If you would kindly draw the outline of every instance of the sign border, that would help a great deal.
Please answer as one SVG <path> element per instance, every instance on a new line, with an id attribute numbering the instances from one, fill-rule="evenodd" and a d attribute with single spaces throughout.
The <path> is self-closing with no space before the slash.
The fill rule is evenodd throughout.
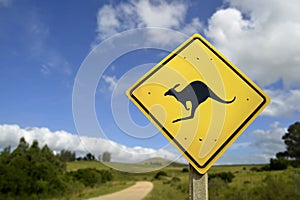
<path id="1" fill-rule="evenodd" d="M 229 62 L 216 50 L 203 38 L 199 35 L 195 33 L 190 40 L 175 52 L 172 52 L 166 60 L 152 71 L 144 78 L 138 81 L 134 86 L 129 92 L 129 96 L 142 108 L 144 112 L 148 114 L 151 118 L 158 126 L 177 146 L 197 167 L 203 169 L 209 165 L 217 156 L 222 150 L 225 150 L 225 148 L 241 130 L 247 126 L 247 125 L 266 103 L 268 103 L 267 97 L 263 95 L 263 93 L 257 89 L 256 85 L 249 80 L 238 70 L 234 66 L 234 65 Z M 175 57 L 192 43 L 197 40 L 199 40 L 203 44 L 228 67 L 240 78 L 249 86 L 259 94 L 263 100 L 262 102 L 246 119 L 230 136 L 214 153 L 203 165 L 200 165 L 186 150 L 172 135 L 149 111 L 137 98 L 133 93 L 135 89 L 136 89 L 154 74 L 163 67 Z"/>

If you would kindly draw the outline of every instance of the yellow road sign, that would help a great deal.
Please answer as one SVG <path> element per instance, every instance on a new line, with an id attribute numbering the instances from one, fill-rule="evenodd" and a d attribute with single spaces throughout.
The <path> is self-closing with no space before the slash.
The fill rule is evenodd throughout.
<path id="1" fill-rule="evenodd" d="M 182 44 L 148 72 L 127 90 L 126 94 L 130 99 L 164 135 L 169 141 L 175 145 L 182 154 L 193 166 L 198 172 L 204 174 L 212 165 L 237 138 L 258 115 L 266 106 L 270 101 L 269 97 L 253 82 L 199 34 L 195 34 Z"/>

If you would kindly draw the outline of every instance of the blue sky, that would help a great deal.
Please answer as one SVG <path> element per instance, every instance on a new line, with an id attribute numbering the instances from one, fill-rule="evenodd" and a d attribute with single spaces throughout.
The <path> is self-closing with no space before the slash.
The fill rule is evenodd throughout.
<path id="1" fill-rule="evenodd" d="M 149 122 L 132 104 L 128 104 L 124 92 L 126 88 L 165 56 L 193 33 L 200 33 L 262 88 L 271 97 L 272 102 L 267 108 L 220 159 L 217 163 L 259 163 L 266 162 L 277 152 L 285 149 L 281 138 L 289 125 L 299 120 L 300 112 L 299 102 L 300 98 L 299 76 L 300 68 L 300 18 L 298 14 L 300 3 L 296 0 L 285 2 L 278 0 L 253 1 L 231 0 L 193 1 L 136 0 L 122 1 L 68 0 L 64 1 L 0 0 L 0 88 L 1 92 L 0 105 L 0 148 L 10 145 L 16 145 L 20 136 L 24 136 L 30 141 L 37 138 L 42 145 L 46 143 L 56 151 L 64 148 L 68 148 L 82 154 L 88 151 L 99 154 L 107 149 L 112 152 L 112 160 L 134 162 L 148 157 L 161 156 L 172 159 L 177 158 L 176 150 L 169 146 L 167 140 L 150 125 L 145 128 Z M 123 36 L 122 32 L 146 27 L 159 27 L 181 32 L 182 36 L 166 40 L 165 35 L 154 34 L 148 41 L 149 46 L 159 47 L 159 49 L 142 49 L 134 50 L 124 55 L 119 55 L 115 52 L 109 52 L 109 57 L 118 56 L 109 66 L 98 66 L 105 69 L 97 84 L 93 95 L 97 119 L 102 128 L 101 133 L 91 127 L 78 131 L 74 121 L 72 106 L 75 80 L 92 50 L 119 35 Z M 114 120 L 112 105 L 128 109 L 132 121 L 123 121 L 121 125 Z M 135 41 L 123 41 L 122 45 L 131 45 Z M 141 137 L 133 130 L 143 130 Z M 118 103 L 112 104 L 114 97 Z M 117 113 L 121 117 L 127 113 Z M 118 97 L 120 90 L 123 96 Z M 79 141 L 78 132 L 81 137 Z"/>

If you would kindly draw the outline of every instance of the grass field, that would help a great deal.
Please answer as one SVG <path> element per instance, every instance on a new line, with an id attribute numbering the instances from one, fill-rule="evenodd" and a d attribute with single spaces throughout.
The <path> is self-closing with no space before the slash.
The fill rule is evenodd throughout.
<path id="1" fill-rule="evenodd" d="M 300 169 L 292 168 L 281 171 L 266 171 L 258 172 L 252 169 L 255 167 L 259 168 L 262 166 L 254 165 L 234 165 L 230 166 L 214 166 L 209 170 L 208 174 L 214 174 L 222 172 L 231 172 L 234 176 L 232 182 L 227 183 L 219 178 L 214 178 L 209 181 L 209 199 L 213 200 L 216 199 L 220 200 L 225 199 L 236 199 L 240 200 L 247 199 L 276 199 L 274 200 L 300 199 Z M 181 166 L 177 167 L 171 166 L 155 171 L 140 174 L 123 172 L 112 169 L 99 162 L 83 162 L 76 162 L 68 163 L 67 167 L 68 171 L 79 170 L 77 169 L 85 168 L 108 169 L 113 173 L 114 178 L 112 182 L 106 183 L 97 188 L 91 188 L 85 191 L 81 194 L 74 195 L 72 199 L 85 199 L 88 197 L 97 196 L 101 194 L 109 193 L 128 187 L 136 182 L 136 181 L 145 180 L 153 182 L 154 186 L 153 190 L 144 200 L 165 200 L 169 199 L 176 200 L 181 200 L 188 199 L 188 186 L 189 172 L 183 172 L 183 168 L 188 168 L 188 166 Z M 114 163 L 115 166 L 120 165 L 125 165 L 134 169 L 138 167 L 143 167 L 142 164 L 126 164 Z M 167 176 L 161 176 L 158 178 L 154 178 L 159 171 L 165 172 Z M 146 166 L 150 168 L 152 166 Z"/>

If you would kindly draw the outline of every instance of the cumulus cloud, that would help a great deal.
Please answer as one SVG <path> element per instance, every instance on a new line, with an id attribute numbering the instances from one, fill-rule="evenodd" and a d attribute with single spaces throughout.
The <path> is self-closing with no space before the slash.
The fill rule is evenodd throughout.
<path id="1" fill-rule="evenodd" d="M 285 149 L 285 145 L 282 139 L 282 137 L 285 133 L 286 132 L 286 128 L 280 127 L 280 123 L 279 122 L 275 122 L 271 125 L 269 130 L 262 130 L 258 129 L 253 132 L 254 136 L 254 142 L 252 146 L 258 148 L 262 154 L 269 158 L 274 157 L 277 152 L 284 151 Z"/>
<path id="2" fill-rule="evenodd" d="M 293 0 L 286 2 L 279 0 L 267 0 L 263 1 L 257 0 L 244 1 L 238 0 L 223 0 L 227 4 L 219 9 L 209 18 L 207 28 L 196 15 L 187 19 L 187 14 L 189 10 L 188 4 L 182 1 L 165 1 L 161 0 L 155 1 L 147 0 L 143 1 L 131 0 L 125 3 L 110 4 L 105 5 L 98 10 L 97 42 L 122 31 L 134 28 L 147 27 L 159 27 L 168 28 L 181 31 L 189 35 L 196 32 L 204 32 L 205 36 L 227 57 L 251 78 L 261 86 L 265 87 L 282 80 L 285 90 L 267 91 L 272 99 L 272 104 L 262 113 L 266 116 L 290 116 L 299 111 L 299 107 L 296 100 L 299 99 L 298 90 L 293 89 L 289 90 L 289 88 L 299 88 L 300 81 L 299 77 L 300 71 L 300 45 L 298 44 L 300 32 L 300 15 L 297 14 L 300 7 L 300 2 L 297 0 Z M 167 34 L 158 34 L 149 32 L 149 41 L 144 42 L 157 43 L 161 45 L 172 43 L 174 38 Z M 176 37 L 177 41 L 182 41 L 184 39 Z M 287 106 L 286 102 L 291 103 Z"/>
<path id="3" fill-rule="evenodd" d="M 17 125 L 9 125 L 5 124 L 0 126 L 0 149 L 1 149 L 10 145 L 12 147 L 16 147 L 21 137 L 24 137 L 28 143 L 32 143 L 33 140 L 38 140 L 40 147 L 47 144 L 53 151 L 58 152 L 63 149 L 74 151 L 79 155 L 84 155 L 88 152 L 90 152 L 97 156 L 101 154 L 106 151 L 111 152 L 113 161 L 122 162 L 137 162 L 142 161 L 148 158 L 157 157 L 162 157 L 170 160 L 174 160 L 178 158 L 178 155 L 171 152 L 165 149 L 160 149 L 158 150 L 150 148 L 146 148 L 138 146 L 132 147 L 128 147 L 124 145 L 119 144 L 113 141 L 101 138 L 97 138 L 84 136 L 80 137 L 67 132 L 62 130 L 58 131 L 52 131 L 45 127 L 40 128 L 36 127 L 22 128 Z"/>
<path id="4" fill-rule="evenodd" d="M 269 163 L 270 158 L 274 158 L 277 152 L 281 152 L 285 150 L 285 145 L 282 139 L 282 137 L 286 132 L 287 129 L 281 126 L 279 122 L 275 122 L 270 125 L 269 129 L 265 130 L 261 129 L 257 129 L 241 137 L 247 138 L 247 141 L 238 142 L 238 139 L 228 150 L 217 162 L 217 164 L 239 164 L 243 163 L 248 164 L 254 164 Z"/>
<path id="5" fill-rule="evenodd" d="M 298 52 L 300 52 L 299 38 L 300 32 L 300 15 L 298 14 L 300 7 L 300 1 L 294 0 L 284 2 L 280 0 L 267 0 L 263 1 L 257 0 L 246 1 L 236 0 L 228 0 L 229 7 L 225 9 L 221 9 L 215 12 L 208 21 L 208 26 L 205 31 L 205 35 L 212 40 L 215 46 L 252 78 L 259 82 L 263 87 L 276 82 L 279 80 L 283 80 L 285 86 L 298 86 L 300 82 L 299 76 L 300 70 L 300 57 Z"/>
<path id="6" fill-rule="evenodd" d="M 97 42 L 101 41 L 111 36 L 116 33 L 135 28 L 150 27 L 171 28 L 169 29 L 179 30 L 189 35 L 199 31 L 203 27 L 201 22 L 198 17 L 193 18 L 191 22 L 186 23 L 186 15 L 188 7 L 187 4 L 181 1 L 165 1 L 161 0 L 155 1 L 147 0 L 143 1 L 137 0 L 131 0 L 126 3 L 120 3 L 114 6 L 109 4 L 110 5 L 105 5 L 99 9 L 97 19 L 97 30 L 98 34 L 97 38 Z M 166 37 L 158 35 L 155 35 L 155 39 L 161 42 L 165 41 Z M 164 39 L 160 39 L 161 36 Z"/>
<path id="7" fill-rule="evenodd" d="M 3 124 L 5 125 L 0 125 L 0 148 L 3 148 L 9 145 L 13 147 L 17 146 L 20 138 L 24 137 L 27 142 L 31 144 L 33 140 L 38 140 L 40 146 L 47 144 L 51 149 L 55 151 L 59 151 L 63 149 L 68 149 L 72 151 L 76 151 L 80 153 L 86 152 L 86 150 L 82 144 L 78 136 L 69 133 L 65 131 L 57 131 L 53 132 L 46 128 L 40 128 L 34 127 L 22 128 L 17 125 L 9 125 Z"/>
<path id="8" fill-rule="evenodd" d="M 253 133 L 255 136 L 255 142 L 252 144 L 267 153 L 271 153 L 274 157 L 274 152 L 276 152 L 284 150 L 285 145 L 282 139 L 282 137 L 285 133 L 287 131 L 286 128 L 284 128 L 280 127 L 280 123 L 279 122 L 275 122 L 270 125 L 270 129 L 268 130 L 261 130 L 259 129 L 254 131 Z"/>
<path id="9" fill-rule="evenodd" d="M 274 117 L 291 117 L 296 115 L 297 113 L 299 116 L 300 110 L 300 106 L 299 102 L 300 98 L 300 89 L 292 89 L 290 90 L 266 90 L 265 92 L 270 96 L 271 100 L 272 100 L 270 105 L 262 112 L 262 115 Z"/>

